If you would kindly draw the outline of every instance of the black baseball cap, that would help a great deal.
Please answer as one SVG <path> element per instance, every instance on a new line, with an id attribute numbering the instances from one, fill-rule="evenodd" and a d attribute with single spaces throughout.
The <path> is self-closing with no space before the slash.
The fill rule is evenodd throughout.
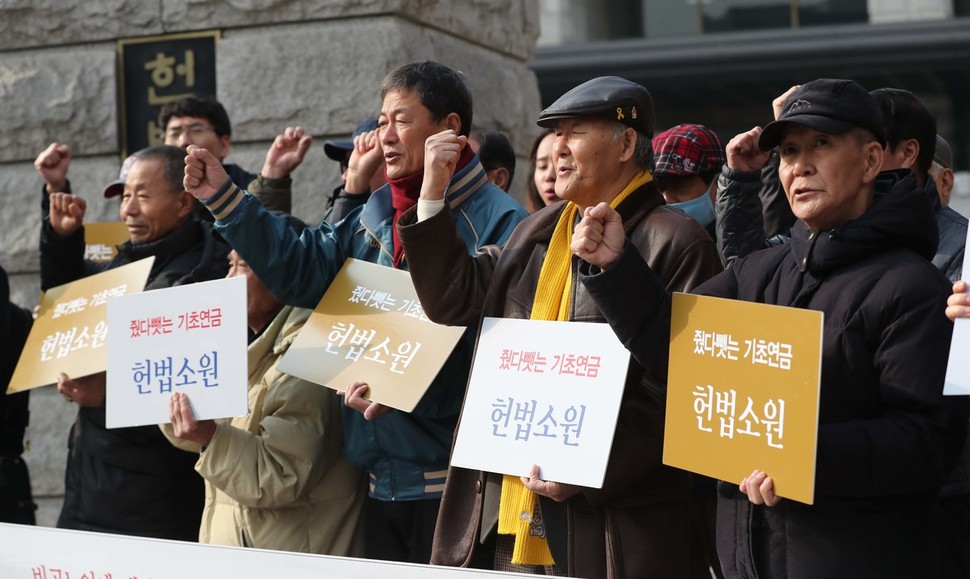
<path id="1" fill-rule="evenodd" d="M 647 89 L 641 85 L 620 77 L 612 76 L 596 77 L 573 88 L 540 113 L 537 122 L 540 127 L 554 128 L 557 120 L 561 119 L 588 116 L 595 116 L 615 120 L 634 129 L 649 138 L 653 137 L 655 122 L 654 108 L 652 98 Z"/>
<path id="2" fill-rule="evenodd" d="M 886 130 L 879 105 L 866 89 L 854 81 L 841 79 L 817 79 L 800 86 L 785 101 L 781 114 L 778 119 L 766 125 L 759 139 L 759 147 L 763 150 L 769 150 L 779 145 L 784 130 L 792 124 L 808 127 L 828 134 L 840 134 L 858 126 L 870 130 L 884 147 L 886 143 Z"/>
<path id="3" fill-rule="evenodd" d="M 353 138 L 365 132 L 376 129 L 378 125 L 378 121 L 376 117 L 369 117 L 358 124 L 350 140 L 329 140 L 324 143 L 324 150 L 326 155 L 331 159 L 338 162 L 343 162 L 347 154 L 354 149 Z"/>

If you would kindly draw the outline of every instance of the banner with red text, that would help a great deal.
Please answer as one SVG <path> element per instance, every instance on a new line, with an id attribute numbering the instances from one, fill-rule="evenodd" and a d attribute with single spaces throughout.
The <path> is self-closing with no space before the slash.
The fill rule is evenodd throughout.
<path id="1" fill-rule="evenodd" d="M 451 465 L 511 475 L 528 476 L 532 465 L 539 465 L 541 479 L 596 488 L 602 487 L 629 363 L 629 355 L 608 324 L 485 318 L 481 328 Z"/>
<path id="2" fill-rule="evenodd" d="M 247 348 L 246 281 L 243 276 L 156 290 L 114 300 L 108 308 L 108 335 L 109 341 L 106 406 L 106 426 L 111 428 L 170 423 L 169 399 L 174 391 L 187 394 L 197 420 L 241 416 L 247 413 L 248 369 Z"/>

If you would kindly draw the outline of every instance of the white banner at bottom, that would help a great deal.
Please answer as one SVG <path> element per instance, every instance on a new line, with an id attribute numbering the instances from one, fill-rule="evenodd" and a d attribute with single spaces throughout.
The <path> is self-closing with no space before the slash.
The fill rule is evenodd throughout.
<path id="1" fill-rule="evenodd" d="M 299 579 L 317 577 L 340 579 L 371 579 L 377 577 L 391 577 L 398 579 L 477 579 L 523 576 L 518 574 L 329 556 L 207 545 L 175 541 L 7 524 L 0 524 L 0 576 L 4 579 L 248 579 Z"/>

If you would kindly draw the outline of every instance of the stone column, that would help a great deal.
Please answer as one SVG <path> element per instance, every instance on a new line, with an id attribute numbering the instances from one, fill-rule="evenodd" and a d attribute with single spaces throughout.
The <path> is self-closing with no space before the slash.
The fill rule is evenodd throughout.
<path id="1" fill-rule="evenodd" d="M 233 126 L 233 148 L 227 160 L 257 173 L 271 140 L 287 126 L 303 126 L 316 140 L 301 168 L 294 175 L 294 213 L 310 223 L 318 222 L 324 211 L 327 197 L 339 178 L 338 166 L 323 155 L 322 141 L 347 136 L 359 120 L 379 112 L 378 85 L 385 74 L 395 66 L 416 60 L 433 59 L 465 72 L 474 98 L 476 124 L 508 132 L 521 160 L 512 193 L 524 199 L 525 157 L 537 130 L 534 121 L 541 105 L 535 76 L 524 64 L 532 56 L 539 30 L 538 0 L 247 0 L 231 3 L 214 0 L 93 0 L 81 3 L 38 0 L 0 4 L 0 194 L 5 202 L 0 224 L 0 262 L 11 276 L 12 300 L 28 308 L 37 303 L 39 290 L 38 237 L 41 181 L 31 162 L 52 140 L 70 144 L 74 157 L 68 174 L 75 192 L 88 198 L 88 221 L 117 220 L 117 201 L 104 201 L 99 193 L 104 184 L 116 178 L 120 162 L 115 41 L 120 38 L 219 29 L 223 36 L 217 48 L 218 99 L 227 107 Z M 39 524 L 54 524 L 62 496 L 67 434 L 76 408 L 60 399 L 51 387 L 32 392 L 29 461 L 34 491 L 42 503 Z"/>

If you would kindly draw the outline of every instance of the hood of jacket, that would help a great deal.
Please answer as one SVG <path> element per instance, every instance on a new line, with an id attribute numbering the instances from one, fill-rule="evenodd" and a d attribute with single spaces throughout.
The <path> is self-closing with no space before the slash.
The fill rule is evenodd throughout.
<path id="1" fill-rule="evenodd" d="M 877 177 L 872 204 L 860 217 L 832 230 L 822 231 L 811 230 L 800 220 L 792 229 L 791 251 L 802 272 L 823 273 L 893 248 L 907 248 L 930 260 L 935 254 L 939 238 L 935 216 L 925 191 L 919 187 L 913 174 L 907 170 L 885 171 Z"/>

